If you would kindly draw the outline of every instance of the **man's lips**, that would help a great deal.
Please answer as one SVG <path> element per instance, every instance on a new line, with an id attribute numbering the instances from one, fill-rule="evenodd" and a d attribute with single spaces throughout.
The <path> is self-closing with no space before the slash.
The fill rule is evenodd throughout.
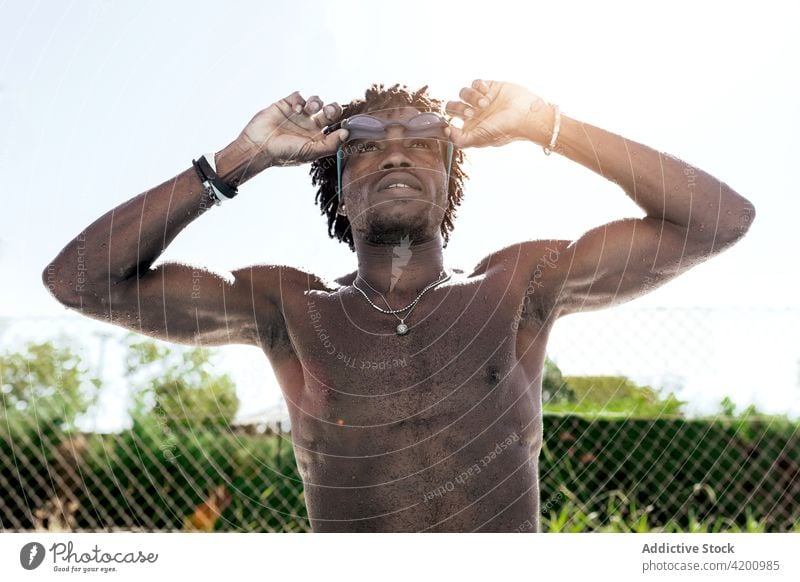
<path id="1" fill-rule="evenodd" d="M 399 194 L 403 193 L 414 194 L 421 192 L 423 190 L 421 181 L 415 176 L 408 172 L 396 171 L 388 174 L 381 179 L 377 185 L 376 190 L 381 191 L 387 191 Z"/>

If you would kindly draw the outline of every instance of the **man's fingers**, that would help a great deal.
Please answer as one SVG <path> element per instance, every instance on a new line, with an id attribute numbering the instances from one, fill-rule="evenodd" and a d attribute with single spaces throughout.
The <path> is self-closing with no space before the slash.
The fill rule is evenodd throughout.
<path id="1" fill-rule="evenodd" d="M 464 119 L 470 119 L 475 116 L 475 109 L 466 103 L 455 101 L 448 101 L 445 109 L 448 114 Z"/>
<path id="2" fill-rule="evenodd" d="M 463 87 L 458 95 L 463 101 L 477 108 L 482 108 L 487 107 L 490 103 L 490 99 L 477 90 L 478 89 Z"/>
<path id="3" fill-rule="evenodd" d="M 328 120 L 332 122 L 338 121 L 343 112 L 342 107 L 338 103 L 334 102 L 329 104 L 324 107 L 323 112 Z"/>
<path id="4" fill-rule="evenodd" d="M 484 95 L 489 95 L 490 89 L 489 82 L 481 79 L 477 79 L 473 81 L 471 87 L 474 89 L 480 91 Z"/>
<path id="5" fill-rule="evenodd" d="M 473 127 L 467 126 L 463 128 L 459 128 L 451 126 L 450 138 L 454 145 L 462 149 L 472 147 L 485 147 L 493 144 L 490 134 L 485 129 L 480 126 Z"/>
<path id="6" fill-rule="evenodd" d="M 342 108 L 337 103 L 333 103 L 324 106 L 320 112 L 313 117 L 315 123 L 317 128 L 321 129 L 338 121 L 342 113 Z"/>
<path id="7" fill-rule="evenodd" d="M 321 130 L 329 124 L 329 122 L 324 114 L 324 112 L 320 112 L 312 117 L 312 119 L 317 129 Z"/>
<path id="8" fill-rule="evenodd" d="M 306 100 L 300 95 L 299 91 L 296 91 L 291 94 L 283 99 L 282 101 L 285 102 L 293 113 L 301 113 L 306 104 Z"/>
<path id="9" fill-rule="evenodd" d="M 451 126 L 450 131 L 450 138 L 454 145 L 460 148 L 465 148 L 470 146 L 471 144 L 469 141 L 469 133 L 464 131 L 463 129 Z"/>
<path id="10" fill-rule="evenodd" d="M 320 98 L 316 95 L 309 97 L 302 111 L 307 115 L 311 116 L 319 112 L 322 108 L 322 102 Z"/>
<path id="11" fill-rule="evenodd" d="M 334 155 L 339 145 L 341 145 L 347 138 L 349 134 L 348 130 L 340 129 L 328 134 L 326 134 L 316 141 L 312 143 L 310 148 L 311 158 L 316 159 L 326 156 Z"/>

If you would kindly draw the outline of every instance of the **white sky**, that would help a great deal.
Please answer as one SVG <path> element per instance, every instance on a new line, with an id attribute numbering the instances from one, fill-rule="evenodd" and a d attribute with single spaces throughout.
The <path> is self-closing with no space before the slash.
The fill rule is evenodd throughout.
<path id="1" fill-rule="evenodd" d="M 59 3 L 14 1 L 0 4 L 0 172 L 3 206 L 0 216 L 0 316 L 43 316 L 64 314 L 39 282 L 42 269 L 66 243 L 105 211 L 190 166 L 191 158 L 226 146 L 258 110 L 295 90 L 343 102 L 359 97 L 371 82 L 428 84 L 436 96 L 453 100 L 462 86 L 479 77 L 518 82 L 561 106 L 564 113 L 685 159 L 723 180 L 755 203 L 758 218 L 747 237 L 733 248 L 636 303 L 640 306 L 683 305 L 797 306 L 798 190 L 795 179 L 799 98 L 797 68 L 800 41 L 789 8 L 770 2 L 700 6 L 695 3 L 417 2 L 383 4 L 352 1 L 329 3 L 81 1 Z M 590 227 L 621 217 L 642 215 L 620 189 L 577 164 L 556 155 L 547 157 L 533 144 L 517 143 L 507 147 L 471 151 L 467 192 L 447 254 L 450 265 L 469 267 L 490 251 L 520 240 L 545 237 L 574 238 Z M 225 270 L 257 262 L 299 265 L 332 277 L 354 269 L 354 257 L 346 247 L 327 238 L 325 223 L 315 207 L 307 168 L 273 168 L 245 185 L 237 199 L 204 215 L 179 236 L 164 256 Z"/>

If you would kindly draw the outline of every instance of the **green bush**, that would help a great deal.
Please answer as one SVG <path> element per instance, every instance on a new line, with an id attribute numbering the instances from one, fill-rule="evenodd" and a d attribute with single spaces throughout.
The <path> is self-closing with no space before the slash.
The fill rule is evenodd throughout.
<path id="1" fill-rule="evenodd" d="M 169 530 L 182 530 L 184 522 L 218 485 L 224 485 L 234 498 L 223 512 L 216 525 L 217 531 L 307 531 L 309 527 L 302 497 L 302 483 L 297 471 L 291 446 L 281 436 L 246 435 L 223 431 L 176 429 L 165 435 L 162 425 L 150 419 L 119 435 L 94 435 L 86 469 L 91 476 L 82 495 L 82 505 L 93 506 L 93 500 L 100 500 L 105 522 L 120 527 Z M 84 512 L 79 527 L 91 528 L 96 518 L 95 512 Z"/>
<path id="2" fill-rule="evenodd" d="M 570 414 L 610 415 L 657 418 L 664 416 L 680 416 L 685 402 L 677 399 L 672 393 L 664 395 L 661 390 L 657 390 L 647 386 L 639 386 L 625 376 L 566 376 L 562 378 L 573 396 L 570 402 L 564 403 L 553 403 L 546 407 L 547 412 Z"/>
<path id="3" fill-rule="evenodd" d="M 800 520 L 800 485 L 798 481 L 800 449 L 797 426 L 752 419 L 743 424 L 741 420 L 633 419 L 592 419 L 575 416 L 545 415 L 544 420 L 545 442 L 540 460 L 541 496 L 544 509 L 556 511 L 569 499 L 601 522 L 608 523 L 615 514 L 627 518 L 628 501 L 616 509 L 608 506 L 608 495 L 621 492 L 637 507 L 653 507 L 648 513 L 649 524 L 661 526 L 671 523 L 685 529 L 691 527 L 693 511 L 700 521 L 723 519 L 744 529 L 750 516 L 762 522 L 768 531 L 788 531 Z"/>

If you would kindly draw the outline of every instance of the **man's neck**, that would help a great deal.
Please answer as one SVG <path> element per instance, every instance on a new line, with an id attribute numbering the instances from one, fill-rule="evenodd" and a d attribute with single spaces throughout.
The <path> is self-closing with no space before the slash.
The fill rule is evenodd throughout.
<path id="1" fill-rule="evenodd" d="M 392 303 L 392 296 L 397 301 L 411 300 L 427 285 L 438 280 L 443 272 L 443 242 L 441 236 L 438 232 L 436 237 L 423 241 L 403 239 L 394 243 L 380 244 L 357 238 L 354 243 L 358 260 L 358 274 L 356 279 L 358 286 L 371 296 L 376 292 L 380 293 L 391 303 L 393 308 L 398 306 Z"/>

